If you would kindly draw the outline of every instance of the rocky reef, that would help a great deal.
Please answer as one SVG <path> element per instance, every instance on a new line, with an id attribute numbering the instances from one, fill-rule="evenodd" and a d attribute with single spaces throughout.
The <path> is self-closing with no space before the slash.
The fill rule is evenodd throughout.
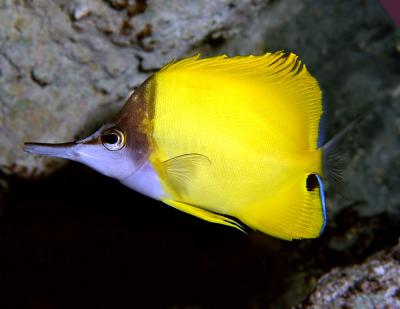
<path id="1" fill-rule="evenodd" d="M 380 252 L 369 258 L 363 264 L 342 268 L 336 268 L 318 280 L 316 288 L 308 298 L 300 305 L 295 308 L 382 308 L 400 308 L 400 246 L 398 245 L 387 251 Z"/>
<path id="2" fill-rule="evenodd" d="M 55 1 L 0 0 L 0 252 L 6 252 L 0 259 L 0 285 L 10 298 L 4 308 L 19 299 L 22 307 L 31 308 L 64 304 L 52 298 L 68 298 L 66 291 L 76 284 L 75 277 L 91 285 L 86 296 L 75 289 L 63 306 L 89 302 L 99 307 L 109 308 L 124 304 L 164 305 L 168 308 L 284 308 L 296 305 L 300 308 L 399 307 L 398 246 L 400 219 L 400 31 L 377 1 L 247 0 L 192 1 L 188 0 L 59 0 Z M 258 54 L 278 50 L 294 51 L 303 59 L 311 73 L 316 76 L 322 87 L 328 115 L 327 139 L 360 115 L 362 120 L 343 142 L 339 151 L 345 156 L 346 165 L 342 187 L 327 187 L 328 227 L 320 239 L 287 243 L 254 233 L 244 236 L 226 228 L 205 223 L 148 200 L 79 165 L 60 160 L 30 156 L 20 151 L 23 141 L 60 142 L 85 136 L 119 110 L 128 94 L 151 74 L 173 59 L 200 53 L 206 56 L 221 54 Z M 37 285 L 51 291 L 43 294 L 34 285 L 40 269 L 45 273 Z M 27 296 L 27 302 L 17 297 L 21 289 Z M 99 193 L 118 195 L 112 199 Z M 83 291 L 87 286 L 81 282 L 78 286 Z"/>
<path id="3" fill-rule="evenodd" d="M 232 33 L 267 4 L 263 1 L 212 1 L 208 2 L 196 1 L 109 1 L 86 0 L 78 1 L 1 1 L 0 6 L 0 18 L 2 22 L 0 33 L 1 46 L 0 51 L 0 95 L 1 109 L 0 114 L 1 136 L 0 165 L 3 170 L 23 176 L 31 176 L 53 171 L 61 163 L 52 159 L 30 157 L 23 154 L 18 146 L 25 140 L 60 141 L 71 140 L 78 136 L 89 132 L 120 108 L 128 94 L 150 74 L 173 59 L 195 53 L 198 46 L 218 41 L 218 33 L 224 29 L 230 29 Z"/>

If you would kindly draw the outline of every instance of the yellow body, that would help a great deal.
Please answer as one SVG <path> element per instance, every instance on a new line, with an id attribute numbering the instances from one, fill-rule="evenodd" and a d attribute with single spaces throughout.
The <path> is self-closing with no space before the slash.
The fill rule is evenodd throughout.
<path id="1" fill-rule="evenodd" d="M 165 203 L 209 221 L 235 226 L 238 224 L 222 215 L 234 216 L 250 227 L 283 239 L 318 237 L 324 222 L 319 188 L 309 192 L 306 187 L 307 176 L 312 173 L 322 175 L 322 153 L 317 147 L 319 123 L 322 112 L 321 92 L 317 82 L 294 54 L 279 53 L 261 56 L 229 57 L 223 56 L 206 59 L 194 57 L 169 64 L 154 75 L 155 95 L 152 140 L 153 148 L 150 160 L 160 178 L 166 194 Z"/>

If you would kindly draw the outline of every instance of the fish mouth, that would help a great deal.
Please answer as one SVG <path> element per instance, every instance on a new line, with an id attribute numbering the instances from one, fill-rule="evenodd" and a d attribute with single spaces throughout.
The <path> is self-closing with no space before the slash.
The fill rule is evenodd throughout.
<path id="1" fill-rule="evenodd" d="M 75 142 L 59 143 L 55 144 L 47 143 L 38 143 L 28 142 L 23 144 L 23 151 L 32 154 L 46 156 L 64 158 L 69 159 L 73 159 L 76 155 L 76 148 L 78 144 Z"/>

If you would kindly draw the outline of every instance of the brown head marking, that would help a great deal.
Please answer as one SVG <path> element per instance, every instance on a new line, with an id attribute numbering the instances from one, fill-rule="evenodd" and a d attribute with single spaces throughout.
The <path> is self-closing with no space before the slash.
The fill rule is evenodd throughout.
<path id="1" fill-rule="evenodd" d="M 137 88 L 134 92 L 128 99 L 125 105 L 116 118 L 115 125 L 123 130 L 126 135 L 126 144 L 135 162 L 139 165 L 143 164 L 148 158 L 151 152 L 151 139 L 153 131 L 153 122 L 155 110 L 155 81 L 153 76 L 145 81 L 141 86 Z"/>

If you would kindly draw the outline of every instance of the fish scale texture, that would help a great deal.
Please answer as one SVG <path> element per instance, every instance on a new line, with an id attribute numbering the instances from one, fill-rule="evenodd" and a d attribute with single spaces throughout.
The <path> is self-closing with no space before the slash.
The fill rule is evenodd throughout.
<path id="1" fill-rule="evenodd" d="M 311 173 L 322 174 L 321 163 L 321 152 L 317 148 L 317 137 L 322 108 L 321 92 L 317 82 L 295 54 L 277 53 L 260 56 L 199 58 L 193 57 L 168 65 L 155 75 L 155 114 L 152 135 L 156 146 L 150 160 L 155 164 L 188 153 L 198 153 L 207 156 L 211 164 L 193 170 L 181 186 L 170 177 L 161 177 L 166 191 L 172 199 L 219 213 L 234 216 L 252 228 L 283 239 L 314 238 L 320 235 L 324 220 L 319 190 L 306 190 L 306 178 Z M 291 122 L 290 126 L 285 125 L 285 120 Z"/>

